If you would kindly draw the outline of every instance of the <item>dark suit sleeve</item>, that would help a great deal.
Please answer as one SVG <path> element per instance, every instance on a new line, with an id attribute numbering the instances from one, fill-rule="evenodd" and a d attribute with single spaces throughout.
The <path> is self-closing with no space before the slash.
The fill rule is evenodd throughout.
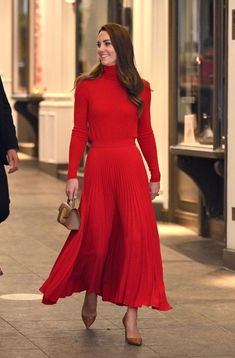
<path id="1" fill-rule="evenodd" d="M 9 149 L 18 149 L 18 144 L 16 136 L 15 126 L 14 125 L 10 106 L 6 96 L 2 82 L 1 77 L 0 78 L 0 154 L 2 158 L 5 157 L 6 154 Z"/>

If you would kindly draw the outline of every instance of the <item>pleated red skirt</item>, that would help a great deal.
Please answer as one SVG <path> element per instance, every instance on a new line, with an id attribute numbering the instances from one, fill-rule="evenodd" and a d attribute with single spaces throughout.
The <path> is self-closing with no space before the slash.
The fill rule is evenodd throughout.
<path id="1" fill-rule="evenodd" d="M 55 304 L 59 298 L 71 295 L 75 292 L 87 291 L 97 293 L 104 300 L 120 305 L 125 305 L 133 307 L 150 306 L 155 309 L 162 310 L 167 310 L 171 309 L 166 297 L 164 285 L 159 239 L 153 207 L 151 202 L 147 176 L 141 155 L 133 140 L 125 140 L 120 142 L 108 143 L 93 142 L 86 162 L 80 207 L 81 223 L 79 231 L 71 231 L 56 261 L 48 278 L 39 290 L 44 294 L 42 302 L 46 304 Z"/>

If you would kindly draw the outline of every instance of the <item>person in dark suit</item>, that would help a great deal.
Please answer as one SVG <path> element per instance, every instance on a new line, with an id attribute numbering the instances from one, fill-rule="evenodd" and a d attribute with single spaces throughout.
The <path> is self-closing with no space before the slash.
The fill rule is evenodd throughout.
<path id="1" fill-rule="evenodd" d="M 0 76 L 0 223 L 4 221 L 9 215 L 10 210 L 9 209 L 10 202 L 8 184 L 7 178 L 5 170 L 4 165 L 9 165 L 10 167 L 8 171 L 9 174 L 13 173 L 18 170 L 19 166 L 19 159 L 17 154 L 18 144 L 16 136 L 15 128 L 12 117 L 11 109 L 5 93 L 2 81 Z M 1 268 L 0 270 L 0 276 L 2 273 Z"/>

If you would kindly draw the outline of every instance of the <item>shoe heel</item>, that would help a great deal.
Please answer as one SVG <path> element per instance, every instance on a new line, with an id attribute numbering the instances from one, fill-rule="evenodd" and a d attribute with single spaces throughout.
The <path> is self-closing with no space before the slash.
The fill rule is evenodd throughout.
<path id="1" fill-rule="evenodd" d="M 130 345 L 141 346 L 142 344 L 142 337 L 128 337 L 127 334 L 127 330 L 125 321 L 126 315 L 127 314 L 125 314 L 122 320 L 123 326 L 124 324 L 125 332 L 125 341 Z"/>

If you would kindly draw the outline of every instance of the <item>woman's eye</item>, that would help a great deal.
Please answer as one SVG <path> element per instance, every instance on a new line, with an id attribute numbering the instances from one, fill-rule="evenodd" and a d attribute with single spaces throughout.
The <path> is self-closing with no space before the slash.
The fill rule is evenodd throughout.
<path id="1" fill-rule="evenodd" d="M 104 42 L 104 45 L 107 47 L 113 44 L 110 42 Z M 101 47 L 101 43 L 99 42 L 97 42 L 96 45 L 99 49 Z"/>

